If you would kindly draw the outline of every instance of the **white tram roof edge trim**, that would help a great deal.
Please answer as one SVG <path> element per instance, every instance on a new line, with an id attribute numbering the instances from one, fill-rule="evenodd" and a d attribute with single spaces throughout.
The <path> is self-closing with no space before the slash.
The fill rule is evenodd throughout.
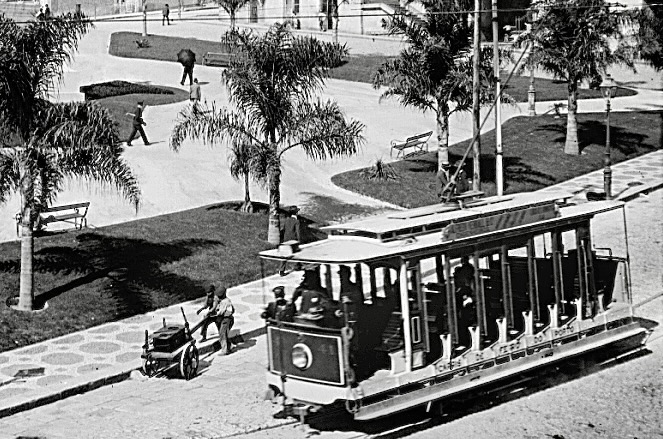
<path id="1" fill-rule="evenodd" d="M 368 217 L 355 221 L 325 227 L 321 229 L 332 233 L 341 232 L 362 232 L 373 235 L 380 235 L 408 228 L 418 227 L 443 221 L 463 220 L 484 215 L 488 215 L 534 205 L 558 202 L 564 203 L 574 195 L 566 192 L 552 193 L 544 193 L 528 192 L 499 197 L 497 196 L 484 198 L 465 203 L 464 208 L 442 204 L 437 204 Z"/>
<path id="2" fill-rule="evenodd" d="M 531 193 L 529 197 L 514 196 L 498 209 L 492 204 L 484 204 L 478 207 L 434 214 L 429 221 L 447 226 L 417 234 L 403 235 L 390 240 L 351 235 L 339 236 L 331 236 L 326 239 L 303 245 L 298 252 L 288 255 L 281 253 L 277 249 L 260 252 L 260 257 L 268 259 L 297 261 L 301 262 L 342 264 L 366 262 L 425 251 L 430 248 L 447 245 L 465 240 L 470 240 L 498 234 L 505 231 L 525 230 L 543 226 L 547 228 L 570 220 L 593 217 L 597 214 L 620 208 L 625 204 L 620 201 L 599 201 L 559 207 L 555 202 L 567 198 L 562 196 L 531 197 Z M 529 199 L 535 202 L 524 202 L 523 198 Z M 374 217 L 373 222 L 380 217 Z"/>

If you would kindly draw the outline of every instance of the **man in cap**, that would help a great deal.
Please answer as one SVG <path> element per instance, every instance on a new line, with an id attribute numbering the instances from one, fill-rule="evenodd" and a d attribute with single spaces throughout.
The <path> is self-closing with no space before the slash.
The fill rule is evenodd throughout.
<path id="1" fill-rule="evenodd" d="M 212 308 L 208 314 L 209 316 L 213 316 L 216 325 L 218 329 L 219 339 L 221 345 L 220 352 L 221 355 L 227 355 L 230 353 L 231 349 L 229 337 L 229 332 L 234 324 L 234 308 L 231 301 L 227 296 L 226 287 L 222 285 L 216 292 Z"/>
<path id="2" fill-rule="evenodd" d="M 294 319 L 295 309 L 293 304 L 285 299 L 285 291 L 283 286 L 276 286 L 273 290 L 275 301 L 270 302 L 261 315 L 262 318 L 275 320 L 292 322 Z"/>
<path id="3" fill-rule="evenodd" d="M 132 130 L 130 135 L 127 141 L 127 146 L 132 146 L 131 143 L 135 137 L 138 132 L 146 146 L 150 144 L 144 131 L 143 126 L 147 124 L 144 121 L 142 116 L 144 108 L 143 105 L 143 101 L 139 101 L 136 108 L 135 113 L 125 113 L 133 117 L 132 126 Z"/>
<path id="4" fill-rule="evenodd" d="M 208 290 L 206 300 L 205 306 L 201 307 L 197 312 L 199 315 L 202 311 L 207 309 L 211 311 L 214 305 L 215 291 L 215 286 L 211 285 Z M 209 313 L 206 315 L 201 327 L 201 342 L 205 342 L 206 340 L 207 329 L 210 324 L 215 318 L 210 318 Z"/>

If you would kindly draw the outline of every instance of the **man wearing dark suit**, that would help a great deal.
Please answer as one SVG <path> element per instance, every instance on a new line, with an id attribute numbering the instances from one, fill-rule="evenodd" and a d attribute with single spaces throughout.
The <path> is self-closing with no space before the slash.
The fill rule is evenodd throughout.
<path id="1" fill-rule="evenodd" d="M 131 133 L 127 142 L 127 146 L 132 146 L 131 142 L 139 132 L 145 145 L 149 145 L 150 143 L 148 140 L 143 128 L 143 125 L 146 125 L 142 117 L 143 109 L 143 101 L 137 103 L 137 107 L 134 113 L 127 113 L 127 115 L 133 116 L 132 127 Z"/>

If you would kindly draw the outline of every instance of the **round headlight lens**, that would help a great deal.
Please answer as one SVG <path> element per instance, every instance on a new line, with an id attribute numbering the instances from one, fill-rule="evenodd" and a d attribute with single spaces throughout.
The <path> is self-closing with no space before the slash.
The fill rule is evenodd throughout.
<path id="1" fill-rule="evenodd" d="M 299 369 L 305 370 L 311 366 L 312 360 L 312 353 L 310 349 L 306 344 L 298 343 L 293 346 L 292 351 L 292 364 Z"/>

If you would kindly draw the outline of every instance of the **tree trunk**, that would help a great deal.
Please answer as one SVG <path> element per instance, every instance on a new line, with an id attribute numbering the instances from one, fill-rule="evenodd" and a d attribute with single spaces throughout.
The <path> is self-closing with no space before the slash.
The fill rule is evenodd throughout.
<path id="1" fill-rule="evenodd" d="M 447 109 L 445 108 L 446 104 L 440 105 L 438 102 L 438 108 L 436 120 L 437 128 L 438 154 L 438 171 L 449 167 L 449 154 L 448 150 L 449 132 L 449 118 Z"/>
<path id="2" fill-rule="evenodd" d="M 580 155 L 578 140 L 577 111 L 577 81 L 569 81 L 568 86 L 568 101 L 567 124 L 566 140 L 564 150 L 565 153 L 571 155 Z"/>
<path id="3" fill-rule="evenodd" d="M 279 215 L 280 195 L 280 176 L 281 172 L 280 168 L 275 168 L 270 171 L 269 180 L 269 215 L 268 238 L 268 242 L 271 244 L 276 245 L 280 244 L 280 219 Z"/>
<path id="4" fill-rule="evenodd" d="M 233 30 L 235 29 L 236 19 L 235 12 L 231 10 L 230 17 L 231 30 Z"/>
<path id="5" fill-rule="evenodd" d="M 142 35 L 143 37 L 147 37 L 147 5 L 146 1 L 143 1 L 143 27 Z"/>
<path id="6" fill-rule="evenodd" d="M 244 174 L 245 196 L 244 202 L 242 207 L 242 211 L 250 213 L 253 211 L 252 206 L 250 195 L 250 188 L 249 173 Z"/>
<path id="7" fill-rule="evenodd" d="M 19 302 L 16 309 L 23 311 L 32 311 L 34 308 L 34 291 L 33 287 L 34 281 L 33 260 L 34 242 L 32 226 L 28 217 L 21 225 L 21 256 L 20 279 Z"/>

